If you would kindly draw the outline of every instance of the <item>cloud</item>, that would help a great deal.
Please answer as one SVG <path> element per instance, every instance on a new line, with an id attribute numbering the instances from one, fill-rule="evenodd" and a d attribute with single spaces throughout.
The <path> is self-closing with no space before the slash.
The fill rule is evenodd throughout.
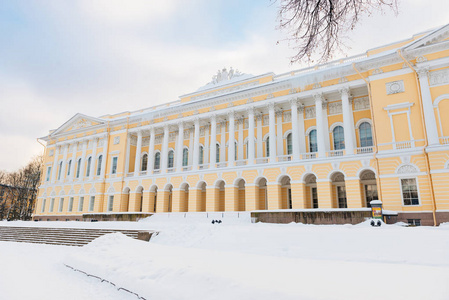
<path id="1" fill-rule="evenodd" d="M 175 11 L 178 1 L 170 0 L 159 1 L 151 0 L 83 0 L 79 2 L 80 7 L 87 15 L 100 22 L 104 22 L 121 26 L 128 24 L 135 25 L 158 21 L 162 18 L 165 18 Z"/>

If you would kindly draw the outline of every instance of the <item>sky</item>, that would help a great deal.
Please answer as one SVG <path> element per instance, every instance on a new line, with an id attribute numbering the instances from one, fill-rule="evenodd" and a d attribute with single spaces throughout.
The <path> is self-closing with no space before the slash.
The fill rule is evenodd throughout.
<path id="1" fill-rule="evenodd" d="M 49 0 L 2 0 L 0 4 L 0 115 L 0 170 L 13 171 L 25 165 L 35 155 L 42 154 L 44 147 L 38 143 L 37 138 L 46 136 L 51 129 L 56 129 L 78 112 L 95 117 L 143 108 L 176 100 L 181 95 L 192 92 L 209 82 L 218 69 L 233 67 L 242 72 L 256 75 L 271 72 L 278 74 L 308 66 L 299 64 L 291 65 L 290 58 L 296 53 L 287 42 L 282 42 L 288 33 L 277 29 L 277 11 L 279 2 L 268 0 L 183 0 L 75 0 L 71 1 Z M 447 24 L 447 0 L 402 0 L 399 5 L 399 13 L 396 17 L 391 11 L 362 17 L 357 27 L 347 34 L 345 53 L 335 53 L 335 59 L 362 53 L 369 49 L 410 37 L 414 34 Z"/>

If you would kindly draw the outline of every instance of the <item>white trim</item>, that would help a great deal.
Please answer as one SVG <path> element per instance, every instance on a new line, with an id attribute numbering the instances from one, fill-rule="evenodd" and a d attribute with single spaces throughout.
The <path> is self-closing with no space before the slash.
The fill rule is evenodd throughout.
<path id="1" fill-rule="evenodd" d="M 238 188 L 239 187 L 237 183 L 241 180 L 243 180 L 245 184 L 246 187 L 247 182 L 244 178 L 240 177 L 236 177 L 238 178 L 234 179 L 233 183 L 233 187 L 234 186 Z"/>
<path id="2" fill-rule="evenodd" d="M 329 134 L 332 134 L 333 137 L 333 131 L 336 127 L 341 126 L 345 131 L 344 124 L 341 122 L 334 122 L 329 128 Z"/>
<path id="3" fill-rule="evenodd" d="M 407 108 L 409 109 L 415 104 L 413 103 L 407 102 L 405 102 L 401 103 L 388 105 L 382 109 L 389 112 L 390 110 L 394 110 Z"/>
<path id="4" fill-rule="evenodd" d="M 439 104 L 442 100 L 447 100 L 445 99 L 449 100 L 449 94 L 443 94 L 439 96 L 434 100 L 433 105 L 434 108 L 437 108 Z"/>
<path id="5" fill-rule="evenodd" d="M 402 177 L 398 178 L 401 192 L 402 206 L 403 207 L 413 207 L 422 206 L 422 202 L 421 201 L 419 184 L 418 177 L 416 176 L 405 176 L 407 177 Z M 412 205 L 405 205 L 404 202 L 402 186 L 402 180 L 405 179 L 415 179 L 415 181 L 417 189 L 418 200 L 419 204 L 415 205 L 411 204 Z"/>
<path id="6" fill-rule="evenodd" d="M 286 140 L 288 135 L 291 134 L 292 134 L 292 129 L 290 129 L 286 131 L 283 135 L 283 139 L 285 139 Z"/>
<path id="7" fill-rule="evenodd" d="M 342 173 L 344 176 L 345 180 L 345 182 L 348 177 L 345 172 L 339 169 L 334 169 L 336 170 L 333 170 L 328 174 L 327 179 L 332 182 L 331 176 L 332 178 L 333 174 L 338 173 Z"/>
<path id="8" fill-rule="evenodd" d="M 317 126 L 311 126 L 306 130 L 305 134 L 308 138 L 309 136 L 311 131 L 313 130 L 317 130 Z M 309 142 L 310 144 L 310 141 Z"/>
<path id="9" fill-rule="evenodd" d="M 417 170 L 418 171 L 413 173 L 419 173 L 420 171 L 419 167 L 415 164 L 408 162 L 410 163 L 402 163 L 398 166 L 397 166 L 395 170 L 395 174 L 402 175 L 406 174 L 408 173 L 399 174 L 398 171 L 401 167 L 406 166 L 411 166 Z"/>
<path id="10" fill-rule="evenodd" d="M 358 121 L 357 122 L 355 126 L 355 129 L 358 130 L 361 124 L 365 123 L 366 122 L 370 124 L 371 126 L 371 130 L 373 126 L 372 124 L 372 120 L 368 118 L 363 118 Z"/>
<path id="11" fill-rule="evenodd" d="M 369 170 L 373 172 L 374 172 L 375 176 L 377 176 L 377 172 L 376 171 L 373 167 L 367 166 L 368 167 L 363 167 L 358 170 L 356 176 L 359 180 L 360 179 L 360 175 L 365 171 Z"/>

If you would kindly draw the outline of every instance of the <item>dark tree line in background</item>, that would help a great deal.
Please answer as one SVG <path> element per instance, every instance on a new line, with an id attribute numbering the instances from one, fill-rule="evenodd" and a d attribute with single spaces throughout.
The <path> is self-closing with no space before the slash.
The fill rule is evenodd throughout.
<path id="1" fill-rule="evenodd" d="M 310 63 L 314 63 L 313 59 L 316 58 L 318 63 L 324 62 L 332 58 L 335 50 L 343 50 L 345 34 L 356 26 L 362 16 L 371 14 L 376 11 L 382 13 L 385 8 L 390 9 L 397 15 L 398 9 L 398 0 L 279 0 L 279 10 L 278 14 L 279 28 L 287 31 L 288 36 L 285 40 L 297 51 L 297 54 L 291 58 L 291 64 L 303 61 Z"/>
<path id="2" fill-rule="evenodd" d="M 43 162 L 43 156 L 36 156 L 24 167 L 17 171 L 13 172 L 0 171 L 0 220 L 4 219 L 11 220 L 30 220 L 34 209 L 38 188 L 40 184 L 40 180 Z"/>

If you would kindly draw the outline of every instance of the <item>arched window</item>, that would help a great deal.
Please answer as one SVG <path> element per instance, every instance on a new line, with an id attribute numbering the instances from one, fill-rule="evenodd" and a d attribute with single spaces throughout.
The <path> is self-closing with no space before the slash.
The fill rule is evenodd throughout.
<path id="1" fill-rule="evenodd" d="M 97 176 L 100 176 L 101 172 L 102 162 L 102 156 L 101 154 L 98 158 L 97 165 Z"/>
<path id="2" fill-rule="evenodd" d="M 217 142 L 216 147 L 216 163 L 219 163 L 220 161 L 220 146 Z"/>
<path id="3" fill-rule="evenodd" d="M 266 148 L 266 157 L 269 157 L 270 155 L 270 150 L 269 141 L 269 137 L 267 137 L 265 142 Z"/>
<path id="4" fill-rule="evenodd" d="M 204 150 L 203 146 L 200 146 L 199 149 L 199 165 L 202 165 L 204 162 Z"/>
<path id="5" fill-rule="evenodd" d="M 77 164 L 76 178 L 79 178 L 81 165 L 81 158 L 79 158 Z"/>
<path id="6" fill-rule="evenodd" d="M 71 159 L 68 163 L 67 176 L 69 176 L 71 171 L 71 167 L 72 161 Z"/>
<path id="7" fill-rule="evenodd" d="M 169 168 L 173 168 L 174 164 L 174 151 L 172 150 L 171 149 L 168 153 L 168 163 L 167 167 Z"/>
<path id="8" fill-rule="evenodd" d="M 238 151 L 238 146 L 236 141 L 234 144 L 234 152 L 235 156 L 234 154 L 234 160 L 237 160 L 238 154 L 237 149 Z"/>
<path id="9" fill-rule="evenodd" d="M 316 152 L 318 151 L 317 138 L 317 131 L 318 130 L 314 129 L 310 131 L 309 136 L 309 146 L 310 152 Z"/>
<path id="10" fill-rule="evenodd" d="M 89 157 L 87 162 L 86 173 L 86 177 L 89 177 L 90 175 L 90 167 L 92 159 L 92 157 Z"/>
<path id="11" fill-rule="evenodd" d="M 142 156 L 141 167 L 141 171 L 146 171 L 147 169 L 148 160 L 148 156 L 149 155 L 145 154 Z"/>
<path id="12" fill-rule="evenodd" d="M 290 155 L 292 154 L 292 133 L 290 133 L 287 135 L 286 142 L 287 150 L 287 154 Z"/>
<path id="13" fill-rule="evenodd" d="M 334 146 L 334 150 L 340 150 L 345 149 L 344 138 L 344 130 L 342 126 L 336 126 L 333 131 Z"/>
<path id="14" fill-rule="evenodd" d="M 154 170 L 159 170 L 160 168 L 160 152 L 156 152 L 155 154 L 154 163 Z"/>
<path id="15" fill-rule="evenodd" d="M 61 178 L 61 173 L 63 162 L 61 161 L 59 165 L 58 178 L 59 181 Z"/>
<path id="16" fill-rule="evenodd" d="M 362 147 L 369 147 L 373 146 L 372 133 L 371 129 L 371 125 L 367 122 L 363 122 L 359 127 L 360 145 Z"/>
<path id="17" fill-rule="evenodd" d="M 184 167 L 188 166 L 188 148 L 184 148 L 183 151 L 182 166 Z"/>

